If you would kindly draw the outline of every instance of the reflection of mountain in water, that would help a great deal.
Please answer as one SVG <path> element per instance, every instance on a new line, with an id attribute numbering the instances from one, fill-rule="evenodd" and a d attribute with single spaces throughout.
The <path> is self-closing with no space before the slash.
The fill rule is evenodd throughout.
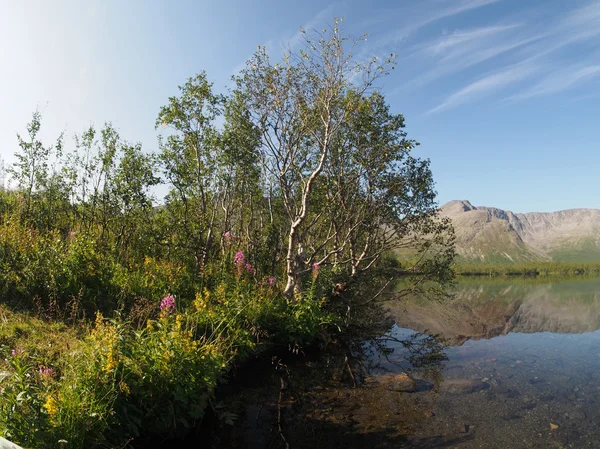
<path id="1" fill-rule="evenodd" d="M 391 303 L 390 308 L 398 326 L 432 334 L 442 334 L 448 339 L 448 343 L 459 345 L 470 339 L 485 339 L 514 332 L 531 333 L 535 332 L 580 333 L 593 331 L 600 328 L 600 279 L 587 280 L 583 279 L 541 283 L 539 281 L 526 279 L 494 280 L 477 279 L 458 282 L 453 299 L 441 302 L 420 300 L 415 298 L 399 303 Z"/>

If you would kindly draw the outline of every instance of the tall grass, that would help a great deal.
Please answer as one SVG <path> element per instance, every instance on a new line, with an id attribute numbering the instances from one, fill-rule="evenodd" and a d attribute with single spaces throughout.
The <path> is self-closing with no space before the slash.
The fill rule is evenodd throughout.
<path id="1" fill-rule="evenodd" d="M 122 306 L 108 316 L 98 311 L 92 319 L 77 318 L 77 310 L 86 310 L 80 300 L 88 301 L 87 293 L 76 295 L 68 303 L 63 295 L 55 299 L 55 313 L 60 312 L 59 321 L 51 314 L 46 301 L 39 308 L 39 313 L 14 312 L 6 305 L 0 307 L 0 359 L 4 360 L 0 368 L 0 434 L 26 447 L 62 448 L 107 447 L 123 446 L 136 439 L 184 435 L 202 420 L 217 384 L 225 379 L 232 364 L 273 345 L 286 348 L 313 343 L 325 326 L 336 324 L 336 319 L 322 308 L 322 289 L 316 276 L 304 301 L 290 302 L 284 298 L 276 282 L 270 278 L 258 279 L 250 269 L 233 265 L 221 268 L 218 282 L 200 289 L 192 296 L 152 296 L 154 292 L 178 285 L 186 271 L 173 266 L 156 269 L 156 261 L 148 259 L 130 276 L 120 279 L 122 267 L 113 268 L 104 288 L 108 291 L 115 285 L 120 287 L 125 295 L 144 294 L 129 307 Z M 17 291 L 26 283 L 18 274 L 13 288 Z M 96 272 L 96 265 L 91 263 L 80 276 Z M 66 254 L 73 249 L 68 245 L 62 249 Z"/>

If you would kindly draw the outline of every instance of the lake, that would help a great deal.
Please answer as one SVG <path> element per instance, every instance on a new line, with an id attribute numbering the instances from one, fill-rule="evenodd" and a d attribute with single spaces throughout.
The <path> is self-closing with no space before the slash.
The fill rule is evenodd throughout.
<path id="1" fill-rule="evenodd" d="M 420 368 L 407 366 L 406 339 L 417 331 L 430 335 L 439 335 L 447 347 L 438 349 L 447 359 L 434 367 L 437 383 L 430 392 L 403 394 L 415 396 L 414 401 L 423 404 L 425 417 L 414 423 L 414 433 L 410 438 L 416 447 L 513 448 L 598 447 L 600 437 L 600 347 L 600 279 L 575 279 L 553 280 L 532 278 L 498 279 L 475 278 L 460 281 L 451 300 L 438 302 L 413 300 L 390 306 L 396 323 L 389 336 L 400 341 L 386 340 L 385 345 L 394 352 L 384 357 L 379 353 L 380 371 L 395 373 L 413 369 L 413 377 L 418 378 Z"/>
<path id="2" fill-rule="evenodd" d="M 366 340 L 343 352 L 320 355 L 316 360 L 306 355 L 295 361 L 294 369 L 262 377 L 258 384 L 246 386 L 242 395 L 247 406 L 239 424 L 242 431 L 234 439 L 245 447 L 282 447 L 321 448 L 373 447 L 438 448 L 600 448 L 600 279 L 515 278 L 468 278 L 458 281 L 451 298 L 436 301 L 414 298 L 386 303 L 395 324 L 383 335 Z M 277 379 L 288 376 L 284 390 Z"/>

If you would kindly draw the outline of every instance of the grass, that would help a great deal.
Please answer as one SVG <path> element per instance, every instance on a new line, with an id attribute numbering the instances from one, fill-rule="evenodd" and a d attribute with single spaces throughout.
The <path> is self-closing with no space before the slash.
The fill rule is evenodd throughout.
<path id="1" fill-rule="evenodd" d="M 472 264 L 457 264 L 453 267 L 457 275 L 464 276 L 482 275 L 487 276 L 551 276 L 596 275 L 600 275 L 600 263 L 537 262 L 529 262 L 531 263 L 486 265 Z"/>
<path id="2" fill-rule="evenodd" d="M 256 281 L 245 274 L 233 273 L 213 288 L 197 293 L 194 299 L 175 298 L 176 305 L 159 310 L 159 298 L 144 319 L 116 312 L 111 318 L 98 313 L 94 321 L 76 320 L 72 325 L 23 312 L 16 312 L 0 304 L 0 360 L 0 386 L 3 392 L 0 407 L 0 434 L 25 447 L 63 448 L 104 447 L 122 447 L 134 442 L 138 445 L 149 439 L 182 436 L 200 422 L 210 404 L 216 386 L 225 379 L 233 364 L 276 345 L 286 348 L 307 345 L 315 341 L 326 326 L 335 325 L 335 319 L 324 310 L 319 295 L 309 295 L 302 301 L 291 303 L 283 297 L 277 287 Z M 314 286 L 313 293 L 321 292 Z"/>

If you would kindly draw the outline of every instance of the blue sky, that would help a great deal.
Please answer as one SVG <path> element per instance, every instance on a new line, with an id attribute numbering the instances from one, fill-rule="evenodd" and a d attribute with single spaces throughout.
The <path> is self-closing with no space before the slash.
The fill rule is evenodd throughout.
<path id="1" fill-rule="evenodd" d="M 284 45 L 297 46 L 300 28 L 325 28 L 335 16 L 345 18 L 345 31 L 353 35 L 370 34 L 360 50 L 362 56 L 398 54 L 396 71 L 379 83 L 393 110 L 405 114 L 409 136 L 422 143 L 416 154 L 431 159 L 440 203 L 455 199 L 468 199 L 475 205 L 495 206 L 519 212 L 556 210 L 579 207 L 600 208 L 600 128 L 598 121 L 600 101 L 600 0 L 445 0 L 345 1 L 330 3 L 319 1 L 193 1 L 107 0 L 19 1 L 0 0 L 0 155 L 9 165 L 17 148 L 15 134 L 21 132 L 37 106 L 44 113 L 43 134 L 49 143 L 63 129 L 69 137 L 89 125 L 112 121 L 129 141 L 141 141 L 149 151 L 157 147 L 154 122 L 159 109 L 187 78 L 205 69 L 218 90 L 225 90 L 232 76 L 261 44 L 274 56 L 281 55 Z"/>

